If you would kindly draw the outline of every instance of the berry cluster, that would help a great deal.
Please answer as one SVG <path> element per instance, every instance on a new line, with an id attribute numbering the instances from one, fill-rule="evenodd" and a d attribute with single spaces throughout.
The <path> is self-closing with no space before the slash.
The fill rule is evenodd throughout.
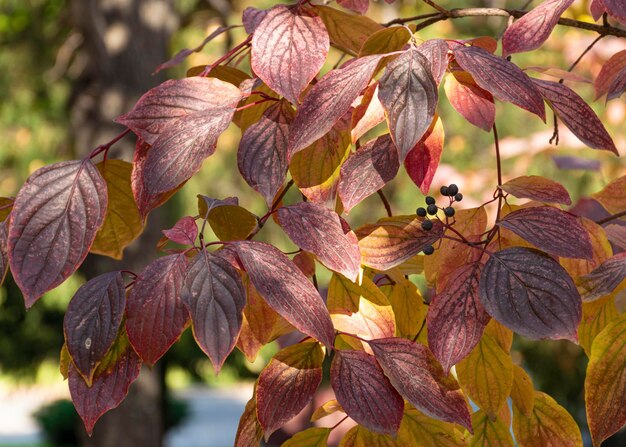
<path id="1" fill-rule="evenodd" d="M 422 207 L 417 208 L 416 213 L 419 217 L 435 216 L 440 208 L 448 219 L 455 215 L 455 210 L 452 206 L 453 203 L 462 201 L 463 195 L 459 191 L 457 184 L 449 184 L 451 185 L 441 187 L 440 192 L 442 195 L 450 198 L 449 206 L 442 208 L 438 207 L 435 200 L 432 196 L 428 196 L 425 198 L 426 208 Z M 428 231 L 432 229 L 433 225 L 433 221 L 428 218 L 422 221 L 421 226 L 423 230 Z M 430 255 L 434 253 L 434 248 L 431 244 L 424 247 L 423 252 L 426 255 Z"/>

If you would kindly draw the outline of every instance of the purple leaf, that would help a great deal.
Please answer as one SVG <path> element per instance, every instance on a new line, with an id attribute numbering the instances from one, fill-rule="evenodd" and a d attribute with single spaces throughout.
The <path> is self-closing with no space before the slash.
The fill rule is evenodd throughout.
<path id="1" fill-rule="evenodd" d="M 459 45 L 455 45 L 453 52 L 457 63 L 466 71 L 471 74 L 478 86 L 489 92 L 500 100 L 510 102 L 537 115 L 545 122 L 545 108 L 542 97 L 530 78 L 516 65 L 503 58 L 496 56 L 477 46 L 467 47 Z"/>
<path id="2" fill-rule="evenodd" d="M 608 295 L 615 291 L 626 278 L 626 253 L 621 253 L 608 259 L 588 274 L 583 276 L 579 279 L 578 284 L 583 291 L 582 296 L 583 301 L 588 302 Z"/>
<path id="3" fill-rule="evenodd" d="M 576 216 L 558 209 L 546 206 L 518 209 L 508 214 L 497 224 L 513 232 L 547 253 L 557 256 L 573 258 L 592 259 L 593 251 L 588 232 L 580 223 Z"/>
<path id="4" fill-rule="evenodd" d="M 182 218 L 175 224 L 173 228 L 166 230 L 162 230 L 162 232 L 166 238 L 176 243 L 184 245 L 194 245 L 198 234 L 198 230 L 195 219 L 191 216 L 187 216 Z"/>
<path id="5" fill-rule="evenodd" d="M 495 107 L 493 96 L 487 91 L 478 86 L 466 72 L 454 72 L 445 79 L 444 88 L 449 101 L 453 108 L 469 122 L 483 130 L 489 132 L 492 130 L 495 120 Z"/>
<path id="6" fill-rule="evenodd" d="M 388 134 L 369 142 L 348 158 L 341 167 L 341 176 L 338 188 L 338 192 L 346 212 L 350 210 L 364 199 L 383 187 L 396 176 L 399 166 L 397 149 Z"/>
<path id="7" fill-rule="evenodd" d="M 519 247 L 511 247 L 495 253 L 490 257 L 483 270 L 480 282 L 480 298 L 486 310 L 493 318 L 521 335 L 533 339 L 543 338 L 577 340 L 577 328 L 581 320 L 582 310 L 581 298 L 573 281 L 563 267 L 550 257 L 537 250 Z"/>
<path id="8" fill-rule="evenodd" d="M 251 63 L 252 69 L 270 88 L 286 98 L 294 104 L 298 104 L 300 95 L 305 88 L 323 66 L 329 49 L 329 40 L 328 33 L 321 18 L 310 10 L 300 6 L 292 7 L 284 5 L 278 5 L 270 10 L 256 28 L 252 40 Z"/>
<path id="9" fill-rule="evenodd" d="M 8 253 L 11 271 L 16 282 L 24 295 L 26 307 L 31 307 L 45 292 L 54 288 L 63 282 L 78 268 L 85 258 L 105 217 L 108 197 L 105 181 L 89 159 L 57 163 L 41 168 L 31 175 L 18 194 L 12 210 L 8 238 Z"/>
<path id="10" fill-rule="evenodd" d="M 368 342 L 378 362 L 394 387 L 409 403 L 427 415 L 440 420 L 457 423 L 472 431 L 469 409 L 459 385 L 453 377 L 446 375 L 442 368 L 427 347 L 403 338 L 393 337 L 375 340 Z"/>
<path id="11" fill-rule="evenodd" d="M 240 141 L 237 157 L 238 168 L 243 177 L 250 186 L 264 197 L 269 207 L 272 203 L 274 198 L 284 182 L 288 168 L 287 155 L 289 126 L 295 114 L 287 101 L 280 101 L 266 110 L 260 120 L 249 127 L 244 133 Z"/>
<path id="12" fill-rule="evenodd" d="M 250 34 L 254 33 L 256 29 L 269 12 L 269 10 L 264 10 L 252 7 L 248 7 L 243 10 L 242 16 L 242 22 L 244 26 L 246 33 Z"/>
<path id="13" fill-rule="evenodd" d="M 607 101 L 618 98 L 623 94 L 626 89 L 626 66 L 619 71 L 613 79 L 609 87 L 607 94 Z"/>
<path id="14" fill-rule="evenodd" d="M 147 364 L 152 365 L 160 358 L 179 337 L 189 322 L 189 314 L 180 297 L 180 292 L 182 288 L 187 262 L 184 254 L 174 254 L 159 258 L 146 266 L 136 279 L 135 283 L 128 296 L 126 314 L 127 314 L 126 327 L 129 339 L 134 349 Z"/>
<path id="15" fill-rule="evenodd" d="M 8 234 L 7 227 L 8 221 L 6 220 L 0 223 L 0 286 L 2 285 L 6 276 L 8 270 L 9 262 L 7 248 L 7 244 Z"/>
<path id="16" fill-rule="evenodd" d="M 79 288 L 69 303 L 64 319 L 64 330 L 67 347 L 77 371 L 84 377 L 86 381 L 91 382 L 95 369 L 111 347 L 117 336 L 124 312 L 126 301 L 126 293 L 121 272 L 117 271 L 103 274 L 92 279 Z"/>
<path id="17" fill-rule="evenodd" d="M 547 178 L 539 176 L 520 176 L 504 183 L 500 188 L 504 191 L 518 198 L 525 198 L 537 201 L 549 203 L 556 203 L 566 205 L 571 205 L 572 201 L 566 189 L 559 183 Z"/>
<path id="18" fill-rule="evenodd" d="M 605 94 L 608 94 L 614 81 L 623 70 L 626 70 L 626 50 L 622 50 L 614 54 L 602 67 L 594 83 L 596 100 Z"/>
<path id="19" fill-rule="evenodd" d="M 588 104 L 570 88 L 560 83 L 556 82 L 533 79 L 534 83 L 544 98 L 562 121 L 579 139 L 590 147 L 596 149 L 605 149 L 619 155 L 614 143 L 601 121 Z"/>
<path id="20" fill-rule="evenodd" d="M 330 71 L 316 84 L 310 90 L 299 109 L 290 130 L 289 141 L 289 158 L 307 147 L 330 131 L 338 120 L 348 111 L 355 100 L 368 84 L 377 66 L 383 55 L 372 55 L 353 60 L 341 68 Z"/>
<path id="21" fill-rule="evenodd" d="M 243 241 L 232 243 L 236 250 L 239 258 L 250 278 L 251 282 L 265 300 L 272 308 L 300 331 L 322 342 L 327 346 L 332 346 L 334 337 L 334 329 L 327 309 L 320 295 L 313 285 L 291 260 L 275 247 L 265 243 L 253 241 Z"/>
<path id="22" fill-rule="evenodd" d="M 429 62 L 431 74 L 437 85 L 440 84 L 445 74 L 448 67 L 448 57 L 449 47 L 445 40 L 441 39 L 432 39 L 424 42 L 420 45 L 416 47 L 416 50 L 424 56 Z"/>
<path id="23" fill-rule="evenodd" d="M 428 344 L 433 353 L 443 366 L 444 371 L 448 373 L 451 367 L 467 356 L 478 343 L 490 318 L 484 309 L 478 295 L 478 290 L 480 275 L 480 264 L 470 264 L 461 267 L 454 271 L 444 290 L 433 298 L 427 316 L 428 338 Z"/>
<path id="24" fill-rule="evenodd" d="M 570 156 L 553 156 L 552 158 L 558 168 L 564 170 L 584 170 L 599 171 L 601 167 L 601 162 L 598 160 L 588 159 L 580 157 Z"/>
<path id="25" fill-rule="evenodd" d="M 399 428 L 403 413 L 404 403 L 402 398 L 393 387 L 374 357 L 362 351 L 344 351 L 336 350 L 331 367 L 331 383 L 337 399 L 347 415 L 363 426 L 373 431 L 388 434 L 395 434 Z"/>
<path id="26" fill-rule="evenodd" d="M 542 3 L 523 16 L 507 29 L 502 38 L 503 52 L 504 57 L 510 54 L 531 51 L 540 47 L 549 37 L 561 16 L 574 0 L 547 0 Z"/>
<path id="27" fill-rule="evenodd" d="M 369 5 L 369 0 L 337 0 L 337 2 L 340 6 L 358 13 L 362 15 L 366 13 L 368 9 Z"/>
<path id="28" fill-rule="evenodd" d="M 379 83 L 379 98 L 387 114 L 391 136 L 398 150 L 400 162 L 403 162 L 407 154 L 420 140 L 430 126 L 434 116 L 438 100 L 437 85 L 431 72 L 431 63 L 415 48 L 411 47 L 388 65 Z"/>
<path id="29" fill-rule="evenodd" d="M 201 349 L 207 354 L 218 374 L 226 358 L 234 348 L 242 325 L 242 314 L 246 299 L 239 272 L 226 260 L 203 249 L 188 266 L 181 292 L 181 299 L 189 311 L 192 322 L 193 335 Z"/>
<path id="30" fill-rule="evenodd" d="M 622 0 L 602 0 L 607 12 L 612 16 L 616 17 L 620 22 L 626 21 L 626 3 Z"/>
<path id="31" fill-rule="evenodd" d="M 282 207 L 278 211 L 278 218 L 280 225 L 294 243 L 304 250 L 313 253 L 326 267 L 347 277 L 352 281 L 356 281 L 360 266 L 361 257 L 356 236 L 348 227 L 344 229 L 341 219 L 338 214 L 321 205 L 309 202 L 302 202 L 298 204 Z"/>

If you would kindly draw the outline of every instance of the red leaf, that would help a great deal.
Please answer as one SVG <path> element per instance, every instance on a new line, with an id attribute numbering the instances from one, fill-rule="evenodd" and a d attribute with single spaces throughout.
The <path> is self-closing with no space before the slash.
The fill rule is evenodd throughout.
<path id="1" fill-rule="evenodd" d="M 358 423 L 371 430 L 381 433 L 396 434 L 402 419 L 404 403 L 402 398 L 392 386 L 374 357 L 362 351 L 344 351 L 336 350 L 331 367 L 331 383 L 339 403 L 347 414 Z"/>
<path id="2" fill-rule="evenodd" d="M 368 9 L 369 5 L 369 0 L 337 0 L 337 3 L 341 6 L 345 8 L 356 12 L 362 15 L 366 13 Z"/>
<path id="3" fill-rule="evenodd" d="M 54 288 L 65 281 L 83 262 L 94 240 L 98 230 L 104 222 L 108 199 L 105 181 L 89 159 L 56 163 L 42 168 L 30 176 L 17 195 L 11 214 L 8 238 L 8 254 L 12 275 L 24 296 L 26 307 L 30 308 L 45 292 Z"/>
<path id="4" fill-rule="evenodd" d="M 327 309 L 320 295 L 314 286 L 289 258 L 276 248 L 268 244 L 254 241 L 243 241 L 231 243 L 236 249 L 239 258 L 250 278 L 251 282 L 268 304 L 278 313 L 299 330 L 322 342 L 327 346 L 332 346 L 334 337 L 334 329 Z"/>
<path id="5" fill-rule="evenodd" d="M 615 291 L 626 278 L 626 253 L 620 253 L 608 259 L 588 274 L 581 277 L 579 281 L 580 289 L 584 290 L 582 293 L 582 299 L 586 302 L 593 301 L 597 299 L 608 295 Z"/>
<path id="6" fill-rule="evenodd" d="M 286 98 L 294 104 L 298 104 L 300 95 L 305 88 L 323 66 L 329 49 L 329 38 L 328 33 L 321 18 L 310 10 L 303 7 L 289 7 L 285 5 L 278 5 L 269 11 L 255 30 L 252 40 L 251 63 L 252 69 L 270 88 Z"/>
<path id="7" fill-rule="evenodd" d="M 193 334 L 199 346 L 209 357 L 217 374 L 220 370 L 226 358 L 234 348 L 242 325 L 242 313 L 246 301 L 246 297 L 239 273 L 227 260 L 206 251 L 202 250 L 188 266 L 181 292 L 181 299 L 187 308 L 191 317 Z"/>
<path id="8" fill-rule="evenodd" d="M 113 368 L 99 377 L 95 378 L 91 387 L 88 386 L 71 361 L 70 364 L 68 382 L 72 400 L 77 411 L 84 423 L 87 433 L 91 435 L 94 425 L 103 414 L 110 410 L 115 408 L 123 401 L 127 394 L 130 386 L 138 377 L 141 367 L 141 360 L 129 346 L 116 362 Z"/>
<path id="9" fill-rule="evenodd" d="M 257 398 L 257 411 L 259 422 L 263 428 L 265 440 L 269 439 L 270 435 L 288 421 L 297 415 L 311 402 L 322 379 L 322 365 L 324 358 L 324 354 L 319 343 L 309 341 L 290 346 L 278 352 L 260 374 L 256 390 Z"/>
<path id="10" fill-rule="evenodd" d="M 194 245 L 198 234 L 198 229 L 194 218 L 190 216 L 187 216 L 180 219 L 173 228 L 166 230 L 162 230 L 162 233 L 170 240 L 176 243 L 184 245 Z"/>
<path id="11" fill-rule="evenodd" d="M 237 155 L 237 162 L 239 170 L 248 184 L 265 198 L 267 205 L 271 206 L 273 199 L 284 182 L 288 168 L 287 155 L 289 124 L 293 121 L 294 113 L 290 105 L 285 101 L 280 101 L 266 110 L 260 120 L 249 127 L 244 133 L 241 139 Z"/>
<path id="12" fill-rule="evenodd" d="M 256 398 L 254 395 L 246 405 L 241 417 L 240 418 L 235 438 L 234 447 L 249 447 L 259 445 L 263 435 L 261 427 L 257 417 L 257 411 Z"/>
<path id="13" fill-rule="evenodd" d="M 443 366 L 444 371 L 448 373 L 451 367 L 467 356 L 478 343 L 490 318 L 484 309 L 479 299 L 478 292 L 480 273 L 480 264 L 470 264 L 458 268 L 450 275 L 451 279 L 444 290 L 433 298 L 427 316 L 428 338 L 428 344 L 433 353 Z"/>
<path id="14" fill-rule="evenodd" d="M 454 72 L 445 80 L 444 87 L 447 97 L 454 109 L 472 124 L 488 132 L 492 130 L 495 120 L 495 107 L 493 96 L 487 91 L 478 86 L 468 74 L 464 72 Z"/>
<path id="15" fill-rule="evenodd" d="M 387 113 L 391 136 L 398 150 L 400 162 L 404 160 L 407 154 L 420 140 L 431 124 L 434 117 L 438 100 L 437 85 L 431 72 L 431 62 L 416 49 L 411 47 L 388 65 L 379 83 L 379 98 Z"/>
<path id="16" fill-rule="evenodd" d="M 563 267 L 551 258 L 537 250 L 519 247 L 511 247 L 493 254 L 484 267 L 480 282 L 480 298 L 486 310 L 493 318 L 521 335 L 533 339 L 568 339 L 573 341 L 577 340 L 577 328 L 581 319 L 582 309 L 581 298 L 572 280 Z"/>
<path id="17" fill-rule="evenodd" d="M 528 76 L 514 64 L 503 58 L 496 56 L 477 46 L 468 47 L 456 45 L 453 51 L 456 61 L 463 69 L 471 74 L 477 84 L 500 100 L 510 102 L 537 115 L 545 122 L 545 109 L 542 96 Z"/>
<path id="18" fill-rule="evenodd" d="M 613 79 L 609 87 L 607 94 L 607 101 L 620 97 L 626 89 L 626 67 L 623 67 L 617 74 Z"/>
<path id="19" fill-rule="evenodd" d="M 7 250 L 7 240 L 8 236 L 7 225 L 8 221 L 0 222 L 0 287 L 4 280 L 8 270 L 9 262 Z"/>
<path id="20" fill-rule="evenodd" d="M 360 104 L 354 108 L 352 115 L 352 129 L 351 134 L 353 144 L 355 142 L 378 124 L 385 120 L 385 113 L 378 97 L 378 83 L 376 82 L 369 85 L 365 90 Z"/>
<path id="21" fill-rule="evenodd" d="M 504 57 L 511 54 L 530 51 L 539 48 L 549 37 L 561 16 L 574 0 L 547 0 L 523 16 L 507 29 L 502 38 L 503 52 Z"/>
<path id="22" fill-rule="evenodd" d="M 497 225 L 512 231 L 534 245 L 552 255 L 564 257 L 588 259 L 593 258 L 593 250 L 588 233 L 575 216 L 569 213 L 547 206 L 540 206 L 515 210 L 504 217 Z"/>
<path id="23" fill-rule="evenodd" d="M 139 99 L 131 111 L 117 118 L 115 121 L 128 127 L 143 140 L 153 146 L 162 134 L 171 127 L 180 127 L 172 125 L 178 121 L 184 122 L 187 117 L 205 111 L 227 107 L 235 107 L 241 98 L 241 94 L 238 88 L 232 85 L 214 78 L 196 77 L 190 77 L 178 80 L 169 80 L 150 90 Z"/>
<path id="24" fill-rule="evenodd" d="M 338 192 L 346 212 L 350 210 L 364 199 L 383 187 L 396 176 L 399 166 L 397 150 L 388 134 L 367 143 L 345 161 L 341 168 L 341 176 L 338 188 Z"/>
<path id="25" fill-rule="evenodd" d="M 587 103 L 570 88 L 560 83 L 556 82 L 533 79 L 535 85 L 541 93 L 544 98 L 562 121 L 579 139 L 590 147 L 597 149 L 603 149 L 611 151 L 619 155 L 614 143 L 601 121 Z"/>
<path id="26" fill-rule="evenodd" d="M 438 116 L 427 132 L 413 149 L 408 153 L 404 163 L 405 168 L 410 178 L 420 189 L 423 194 L 427 194 L 429 190 L 436 171 L 439 165 L 444 143 L 444 130 L 441 120 Z"/>
<path id="27" fill-rule="evenodd" d="M 174 254 L 157 259 L 146 266 L 136 279 L 133 287 L 128 296 L 126 314 L 127 314 L 126 327 L 129 339 L 134 349 L 145 362 L 152 366 L 160 358 L 179 337 L 189 322 L 189 314 L 182 301 L 180 295 L 187 263 L 184 254 Z"/>
<path id="28" fill-rule="evenodd" d="M 500 188 L 504 191 L 518 198 L 525 198 L 537 201 L 549 203 L 556 203 L 566 205 L 571 205 L 571 199 L 566 189 L 559 183 L 547 178 L 539 176 L 521 176 L 505 182 Z"/>
<path id="29" fill-rule="evenodd" d="M 427 347 L 403 338 L 391 337 L 368 342 L 378 362 L 394 387 L 406 400 L 419 410 L 431 417 L 445 421 L 457 423 L 472 431 L 471 419 L 468 407 L 460 387 L 454 378 L 446 375 L 437 361 Z"/>
<path id="30" fill-rule="evenodd" d="M 111 347 L 117 336 L 124 312 L 126 301 L 126 292 L 121 272 L 117 271 L 99 275 L 81 286 L 70 301 L 64 319 L 64 330 L 67 347 L 77 371 L 84 377 L 86 381 L 91 382 L 94 371 L 100 362 Z"/>
<path id="31" fill-rule="evenodd" d="M 242 21 L 246 33 L 251 34 L 256 30 L 262 21 L 266 16 L 270 10 L 264 10 L 252 7 L 248 7 L 243 10 L 242 16 Z"/>
<path id="32" fill-rule="evenodd" d="M 348 111 L 355 100 L 368 84 L 377 66 L 383 55 L 372 55 L 353 60 L 341 68 L 330 71 L 316 84 L 310 90 L 299 109 L 290 130 L 289 141 L 289 159 L 294 154 L 304 149 L 330 131 L 336 122 Z"/>
<path id="33" fill-rule="evenodd" d="M 608 93 L 614 80 L 622 70 L 626 69 L 626 50 L 622 50 L 611 57 L 603 66 L 596 79 L 594 84 L 595 88 L 595 95 L 597 99 Z"/>
<path id="34" fill-rule="evenodd" d="M 592 16 L 595 21 L 598 21 L 599 19 L 603 14 L 606 10 L 602 2 L 602 0 L 591 0 L 590 4 L 589 5 L 590 12 Z"/>
<path id="35" fill-rule="evenodd" d="M 304 250 L 313 253 L 325 266 L 334 271 L 341 273 L 352 281 L 356 281 L 360 266 L 360 253 L 356 237 L 349 227 L 344 230 L 341 220 L 338 214 L 320 205 L 309 202 L 302 202 L 297 204 L 279 208 L 278 217 L 280 225 L 294 243 Z"/>
<path id="36" fill-rule="evenodd" d="M 437 85 L 440 84 L 446 72 L 448 65 L 448 57 L 449 47 L 445 40 L 441 39 L 432 39 L 424 42 L 420 45 L 416 47 L 416 50 L 422 54 L 428 61 L 430 65 L 430 71 Z"/>

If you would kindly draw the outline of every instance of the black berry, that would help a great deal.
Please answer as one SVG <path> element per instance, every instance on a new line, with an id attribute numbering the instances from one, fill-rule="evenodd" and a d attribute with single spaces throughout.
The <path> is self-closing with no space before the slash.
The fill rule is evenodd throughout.
<path id="1" fill-rule="evenodd" d="M 448 207 L 444 209 L 444 213 L 447 217 L 451 217 L 454 216 L 455 212 L 454 208 L 450 207 Z"/>
<path id="2" fill-rule="evenodd" d="M 433 225 L 432 221 L 430 220 L 424 220 L 423 222 L 422 220 L 421 226 L 423 230 L 428 231 L 432 229 Z"/>
<path id="3" fill-rule="evenodd" d="M 426 245 L 428 246 L 424 247 L 423 252 L 425 255 L 432 255 L 434 252 L 434 247 L 431 245 Z"/>
<path id="4" fill-rule="evenodd" d="M 441 195 L 446 196 L 450 195 L 449 194 L 448 191 L 448 187 L 446 186 L 442 186 L 440 189 L 440 191 Z"/>
<path id="5" fill-rule="evenodd" d="M 452 184 L 448 186 L 448 194 L 446 195 L 453 197 L 451 196 L 455 196 L 459 191 L 459 189 L 457 185 L 456 184 Z"/>
<path id="6" fill-rule="evenodd" d="M 425 203 L 428 205 L 432 205 L 435 204 L 435 199 L 431 196 L 427 196 L 425 199 Z"/>
<path id="7" fill-rule="evenodd" d="M 427 211 L 429 215 L 433 215 L 437 214 L 438 209 L 436 205 L 432 204 L 431 204 L 427 206 Z"/>
<path id="8" fill-rule="evenodd" d="M 426 208 L 420 207 L 416 209 L 416 214 L 421 217 L 425 217 L 427 214 Z"/>
<path id="9" fill-rule="evenodd" d="M 460 193 L 456 193 L 454 197 L 455 201 L 459 202 L 462 201 L 463 197 L 464 196 Z"/>

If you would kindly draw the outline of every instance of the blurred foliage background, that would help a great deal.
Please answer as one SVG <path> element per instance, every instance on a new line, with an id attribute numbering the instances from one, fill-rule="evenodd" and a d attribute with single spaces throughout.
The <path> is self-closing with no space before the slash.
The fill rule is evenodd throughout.
<path id="1" fill-rule="evenodd" d="M 88 79 L 90 53 L 71 9 L 84 0 L 0 0 L 0 196 L 14 196 L 30 173 L 47 163 L 79 156 L 121 130 L 110 123 L 108 133 L 96 133 L 96 139 L 78 138 L 79 130 L 92 118 L 75 106 Z M 575 202 L 624 173 L 624 164 L 612 154 L 587 148 L 561 126 L 560 146 L 549 145 L 552 126 L 508 104 L 498 103 L 497 122 L 501 139 L 505 180 L 525 174 L 543 175 L 565 184 Z M 0 289 L 0 376 L 2 381 L 35 381 L 42 364 L 56 365 L 63 339 L 62 318 L 68 301 L 88 273 L 77 273 L 68 282 L 51 292 L 26 314 L 20 294 L 10 277 Z M 475 206 L 490 198 L 496 184 L 495 162 L 492 136 L 465 122 L 449 105 L 442 90 L 439 113 L 445 126 L 446 140 L 441 165 L 432 186 L 435 192 L 440 185 L 455 182 L 465 196 L 463 207 Z M 238 24 L 244 7 L 268 8 L 277 2 L 242 0 L 85 0 L 81 8 L 109 7 L 140 8 L 150 6 L 153 14 L 165 14 L 158 4 L 167 4 L 167 16 L 160 19 L 171 30 L 168 50 L 160 57 L 162 62 L 182 48 L 193 48 L 221 24 Z M 574 415 L 584 430 L 583 382 L 586 360 L 581 348 L 565 342 L 532 343 L 516 338 L 515 359 L 531 373 L 536 388 L 550 394 Z M 218 198 L 237 196 L 245 207 L 258 214 L 266 212 L 264 202 L 244 183 L 236 167 L 236 152 L 240 131 L 233 125 L 220 139 L 217 152 L 204 163 L 203 169 L 178 192 L 158 221 L 164 229 L 184 215 L 196 215 L 196 193 Z M 277 348 L 269 345 L 252 365 L 236 349 L 218 379 L 214 376 L 208 360 L 200 353 L 188 330 L 163 361 L 165 381 L 172 388 L 198 382 L 214 385 L 253 379 Z M 513 56 L 520 67 L 539 66 L 567 69 L 596 35 L 568 28 L 558 28 L 540 51 Z M 440 23 L 418 33 L 421 40 L 437 37 L 461 39 L 487 35 L 499 38 L 507 22 L 502 18 L 469 18 Z M 569 83 L 599 114 L 623 154 L 626 143 L 626 106 L 623 98 L 608 103 L 594 102 L 591 83 Z M 384 189 L 395 214 L 410 214 L 423 203 L 423 196 L 403 172 Z M 230 45 L 243 39 L 243 30 L 239 28 L 209 43 L 201 53 L 191 55 L 185 63 L 169 71 L 168 77 L 183 77 L 188 68 L 214 61 Z M 606 37 L 583 59 L 574 72 L 591 81 L 609 56 L 626 47 L 625 41 Z M 382 1 L 372 3 L 369 16 L 380 22 L 430 11 L 420 0 L 407 0 L 388 5 Z M 355 209 L 348 218 L 353 227 L 383 217 L 384 210 L 375 194 Z M 521 8 L 530 4 L 525 0 L 440 0 L 442 7 L 480 6 Z M 137 97 L 123 92 L 121 102 L 114 96 L 100 96 L 99 108 L 106 120 L 122 113 Z M 597 168 L 568 170 L 557 168 L 553 156 L 569 156 L 600 161 Z M 288 252 L 295 248 L 270 221 L 259 236 Z M 576 2 L 566 15 L 579 19 L 591 21 L 586 0 Z M 141 239 L 131 249 L 156 254 L 157 231 L 151 240 Z M 103 31 L 111 39 L 135 39 L 135 34 L 116 36 L 113 26 Z M 325 71 L 331 68 L 340 56 L 332 50 Z M 329 276 L 317 269 L 323 287 Z M 115 155 L 130 159 L 129 151 Z M 291 191 L 286 200 L 299 198 Z M 101 257 L 94 256 L 95 263 L 104 262 Z M 156 76 L 146 82 L 157 84 Z M 146 67 L 147 74 L 156 67 Z"/>

